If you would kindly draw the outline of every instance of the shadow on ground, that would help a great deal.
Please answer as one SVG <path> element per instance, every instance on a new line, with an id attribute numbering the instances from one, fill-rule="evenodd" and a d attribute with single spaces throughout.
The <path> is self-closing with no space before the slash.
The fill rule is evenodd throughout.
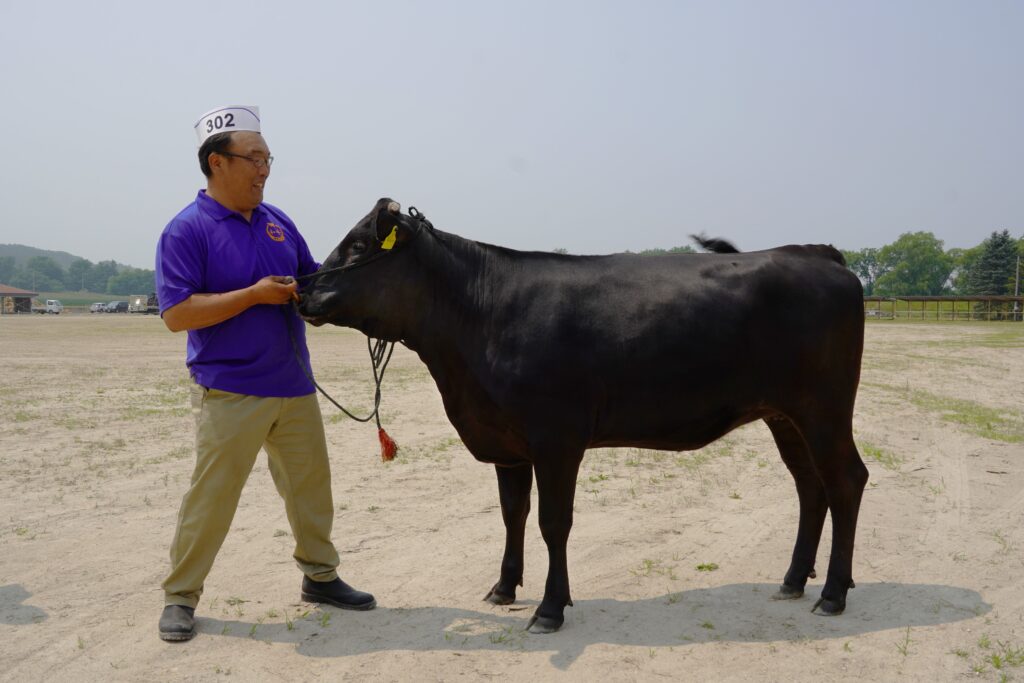
<path id="1" fill-rule="evenodd" d="M 357 613 L 330 608 L 313 609 L 305 617 L 258 622 L 210 618 L 198 613 L 200 637 L 245 637 L 267 642 L 294 643 L 298 653 L 314 657 L 339 657 L 372 652 L 403 651 L 551 651 L 551 664 L 567 670 L 589 645 L 602 643 L 646 647 L 681 647 L 709 642 L 757 642 L 829 640 L 900 628 L 929 626 L 969 619 L 988 613 L 992 608 L 973 590 L 943 585 L 884 583 L 862 583 L 850 592 L 847 611 L 839 617 L 825 617 L 810 613 L 820 586 L 810 587 L 805 598 L 793 601 L 771 601 L 777 585 L 744 583 L 690 590 L 642 600 L 580 600 L 566 610 L 566 624 L 556 634 L 536 635 L 523 631 L 537 603 L 529 600 L 507 607 L 491 607 L 482 602 L 479 610 L 442 607 L 399 609 L 382 606 L 371 612 Z"/>
<path id="2" fill-rule="evenodd" d="M 9 584 L 0 587 L 0 624 L 15 625 L 23 625 L 37 623 L 46 619 L 47 615 L 45 611 L 36 607 L 23 604 L 32 595 L 19 584 Z"/>

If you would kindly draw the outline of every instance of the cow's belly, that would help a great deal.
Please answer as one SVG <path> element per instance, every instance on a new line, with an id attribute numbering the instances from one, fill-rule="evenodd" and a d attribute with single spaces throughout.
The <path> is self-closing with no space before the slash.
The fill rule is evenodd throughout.
<path id="1" fill-rule="evenodd" d="M 678 451 L 698 449 L 718 439 L 739 426 L 776 413 L 773 409 L 753 407 L 747 410 L 727 409 L 716 411 L 703 411 L 696 417 L 674 412 L 669 407 L 663 407 L 661 414 L 636 415 L 633 420 L 624 420 L 621 414 L 610 424 L 598 424 L 593 437 L 588 444 L 587 448 L 604 447 L 631 447 Z"/>

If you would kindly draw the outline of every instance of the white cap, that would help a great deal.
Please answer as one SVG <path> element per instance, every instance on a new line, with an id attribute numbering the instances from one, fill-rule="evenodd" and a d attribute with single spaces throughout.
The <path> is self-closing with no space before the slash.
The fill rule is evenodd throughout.
<path id="1" fill-rule="evenodd" d="M 259 108 L 255 106 L 243 105 L 229 105 L 215 108 L 202 115 L 194 126 L 197 137 L 198 145 L 202 146 L 206 139 L 218 133 L 244 131 L 260 132 Z"/>

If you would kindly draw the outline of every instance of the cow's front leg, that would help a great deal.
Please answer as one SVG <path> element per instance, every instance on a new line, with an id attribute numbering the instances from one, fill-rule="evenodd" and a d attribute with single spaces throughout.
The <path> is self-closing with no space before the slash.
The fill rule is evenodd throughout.
<path id="1" fill-rule="evenodd" d="M 577 473 L 582 453 L 548 458 L 555 460 L 535 463 L 538 489 L 540 528 L 549 553 L 549 567 L 543 599 L 528 625 L 528 630 L 533 633 L 550 633 L 558 630 L 564 622 L 564 607 L 572 604 L 568 577 L 566 547 L 573 520 L 573 507 Z"/>
<path id="2" fill-rule="evenodd" d="M 516 597 L 516 585 L 521 586 L 524 566 L 524 541 L 525 525 L 530 509 L 530 495 L 533 478 L 532 465 L 527 464 L 514 467 L 495 466 L 497 475 L 502 515 L 506 530 L 506 541 L 499 580 L 483 599 L 495 605 L 505 605 L 513 603 Z"/>

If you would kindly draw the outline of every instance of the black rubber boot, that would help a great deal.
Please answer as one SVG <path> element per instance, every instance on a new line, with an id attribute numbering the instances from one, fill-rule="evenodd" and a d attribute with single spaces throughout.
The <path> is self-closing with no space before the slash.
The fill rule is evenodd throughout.
<path id="1" fill-rule="evenodd" d="M 162 640 L 169 641 L 186 641 L 192 639 L 195 634 L 194 608 L 177 605 L 166 605 L 159 621 L 159 635 Z"/>
<path id="2" fill-rule="evenodd" d="M 356 590 L 338 578 L 327 582 L 312 581 L 308 576 L 303 578 L 301 596 L 303 601 L 329 604 L 342 609 L 366 611 L 376 607 L 376 601 L 372 594 Z"/>

